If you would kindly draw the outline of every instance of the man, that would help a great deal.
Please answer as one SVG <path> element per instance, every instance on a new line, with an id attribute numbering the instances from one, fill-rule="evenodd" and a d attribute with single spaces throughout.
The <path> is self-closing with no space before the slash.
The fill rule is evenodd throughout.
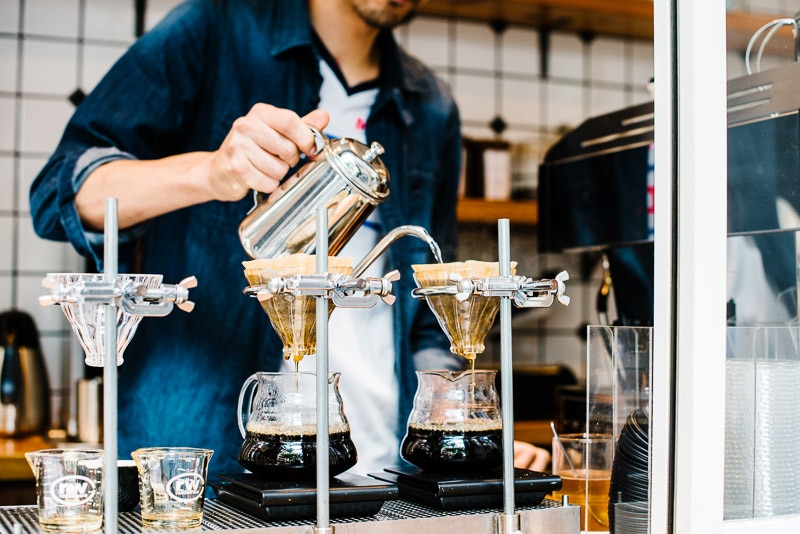
<path id="1" fill-rule="evenodd" d="M 38 235 L 72 242 L 79 252 L 101 263 L 104 198 L 117 197 L 119 209 L 120 272 L 157 273 L 170 283 L 194 274 L 201 284 L 190 293 L 196 310 L 143 321 L 119 371 L 119 454 L 144 446 L 200 446 L 215 449 L 211 473 L 241 472 L 236 459 L 242 440 L 237 429 L 236 405 L 240 387 L 252 372 L 279 370 L 282 347 L 258 304 L 242 296 L 244 254 L 235 229 L 252 205 L 250 189 L 269 193 L 315 144 L 308 125 L 333 134 L 381 142 L 391 179 L 389 198 L 377 208 L 378 233 L 365 227 L 354 240 L 354 247 L 371 243 L 383 232 L 405 223 L 426 227 L 452 260 L 455 243 L 455 208 L 460 159 L 460 123 L 455 103 L 446 88 L 429 70 L 397 47 L 390 30 L 411 16 L 415 2 L 398 0 L 231 0 L 194 0 L 178 6 L 167 18 L 130 48 L 75 112 L 56 151 L 31 187 L 31 210 Z M 334 337 L 345 329 L 332 329 L 331 371 L 350 356 L 361 362 L 379 361 L 390 396 L 375 400 L 359 388 L 358 365 L 342 377 L 345 414 L 362 406 L 379 408 L 394 440 L 386 445 L 362 423 L 350 416 L 358 453 L 374 460 L 363 472 L 394 462 L 416 386 L 415 369 L 460 366 L 447 351 L 448 344 L 429 309 L 409 296 L 413 285 L 410 264 L 432 262 L 426 243 L 405 237 L 390 247 L 385 267 L 401 269 L 402 279 L 393 286 L 397 300 L 380 328 L 390 336 L 381 353 L 369 353 L 373 328 L 365 329 L 355 339 Z M 354 104 L 355 108 L 324 111 L 321 103 Z M 336 310 L 334 317 L 346 320 L 349 310 Z M 349 100 L 365 91 L 373 91 L 365 100 Z M 380 389 L 374 377 L 360 380 Z"/>

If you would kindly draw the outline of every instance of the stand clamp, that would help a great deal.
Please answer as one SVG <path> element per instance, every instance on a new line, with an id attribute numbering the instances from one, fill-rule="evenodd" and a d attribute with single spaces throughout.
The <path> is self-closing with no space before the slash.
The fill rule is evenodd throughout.
<path id="1" fill-rule="evenodd" d="M 46 277 L 41 284 L 50 290 L 49 294 L 39 297 L 40 305 L 45 306 L 62 303 L 91 304 L 109 305 L 121 308 L 130 315 L 155 316 L 166 316 L 172 311 L 173 305 L 186 312 L 192 312 L 195 303 L 189 300 L 189 289 L 197 286 L 197 279 L 192 275 L 177 284 L 161 284 L 157 287 L 149 287 L 145 284 L 131 280 L 105 280 L 87 281 L 83 280 L 72 283 L 62 283 L 52 277 Z"/>
<path id="2" fill-rule="evenodd" d="M 463 302 L 473 295 L 485 297 L 506 297 L 512 299 L 515 306 L 520 308 L 543 307 L 550 307 L 556 300 L 561 304 L 567 307 L 571 298 L 565 294 L 566 288 L 565 281 L 569 279 L 568 271 L 562 271 L 553 279 L 534 280 L 524 276 L 516 275 L 506 277 L 464 278 L 457 276 L 452 277 L 453 285 L 416 288 L 412 291 L 412 297 L 423 299 L 428 296 L 445 295 L 454 295 L 459 302 Z"/>
<path id="3" fill-rule="evenodd" d="M 399 272 L 394 270 L 381 277 L 353 278 L 336 273 L 283 276 L 269 278 L 264 284 L 248 286 L 243 290 L 244 294 L 256 297 L 260 302 L 281 294 L 288 299 L 300 296 L 319 297 L 331 299 L 336 306 L 351 308 L 373 308 L 379 299 L 391 305 L 397 298 L 391 294 L 392 283 L 400 278 Z"/>

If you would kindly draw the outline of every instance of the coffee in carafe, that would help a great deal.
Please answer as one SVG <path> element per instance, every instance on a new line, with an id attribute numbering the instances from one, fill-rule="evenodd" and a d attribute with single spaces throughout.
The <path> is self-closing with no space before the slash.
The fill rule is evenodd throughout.
<path id="1" fill-rule="evenodd" d="M 502 464 L 502 422 L 495 382 L 496 370 L 468 370 L 463 372 L 451 371 L 417 371 L 418 386 L 408 424 L 406 435 L 402 441 L 400 454 L 403 459 L 427 472 L 460 473 L 488 471 Z"/>
<path id="2" fill-rule="evenodd" d="M 316 414 L 316 377 L 314 373 L 297 372 L 281 373 L 258 372 L 248 378 L 241 390 L 239 398 L 239 428 L 244 440 L 238 458 L 240 464 L 253 473 L 270 478 L 313 479 L 316 474 L 316 443 L 317 437 Z M 328 379 L 329 457 L 329 474 L 334 476 L 354 466 L 357 461 L 357 451 L 351 438 L 349 425 L 343 410 L 342 400 L 338 388 L 340 373 L 332 373 Z"/>
<path id="3" fill-rule="evenodd" d="M 239 463 L 250 471 L 269 478 L 290 479 L 312 479 L 316 474 L 316 428 L 299 429 L 283 429 L 266 425 L 249 425 L 239 455 Z M 355 465 L 357 458 L 356 448 L 350 436 L 349 427 L 339 428 L 331 428 L 329 435 L 329 469 L 332 477 Z"/>

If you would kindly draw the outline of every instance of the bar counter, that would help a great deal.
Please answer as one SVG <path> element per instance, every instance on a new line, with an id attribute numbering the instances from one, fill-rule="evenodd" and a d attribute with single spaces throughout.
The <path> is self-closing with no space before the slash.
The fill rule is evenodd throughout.
<path id="1" fill-rule="evenodd" d="M 399 499 L 385 502 L 379 512 L 372 516 L 353 518 L 331 518 L 331 524 L 336 534 L 415 534 L 439 532 L 457 532 L 473 534 L 497 534 L 497 520 L 500 509 L 467 510 L 445 512 Z M 307 534 L 313 531 L 315 520 L 268 521 L 240 511 L 215 499 L 207 499 L 201 530 L 210 531 L 249 532 L 266 529 L 277 534 Z M 563 506 L 558 502 L 546 499 L 540 505 L 533 507 L 521 507 L 516 511 L 520 512 L 522 533 L 579 534 L 579 506 Z M 38 527 L 36 506 L 0 506 L 0 534 L 31 534 L 44 532 Z M 120 534 L 142 533 L 141 517 L 138 510 L 119 514 L 118 530 Z"/>

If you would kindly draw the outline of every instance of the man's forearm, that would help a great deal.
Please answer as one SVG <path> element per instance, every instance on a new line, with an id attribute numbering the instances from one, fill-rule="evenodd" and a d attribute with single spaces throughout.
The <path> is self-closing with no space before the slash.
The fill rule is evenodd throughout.
<path id="1" fill-rule="evenodd" d="M 79 215 L 87 228 L 102 231 L 104 220 L 104 206 L 106 198 L 113 197 L 118 199 L 119 229 L 128 228 L 152 218 L 178 209 L 212 200 L 213 196 L 206 185 L 211 152 L 194 152 L 157 160 L 147 161 L 121 159 L 110 162 L 99 167 L 90 174 L 77 193 L 75 200 Z"/>

